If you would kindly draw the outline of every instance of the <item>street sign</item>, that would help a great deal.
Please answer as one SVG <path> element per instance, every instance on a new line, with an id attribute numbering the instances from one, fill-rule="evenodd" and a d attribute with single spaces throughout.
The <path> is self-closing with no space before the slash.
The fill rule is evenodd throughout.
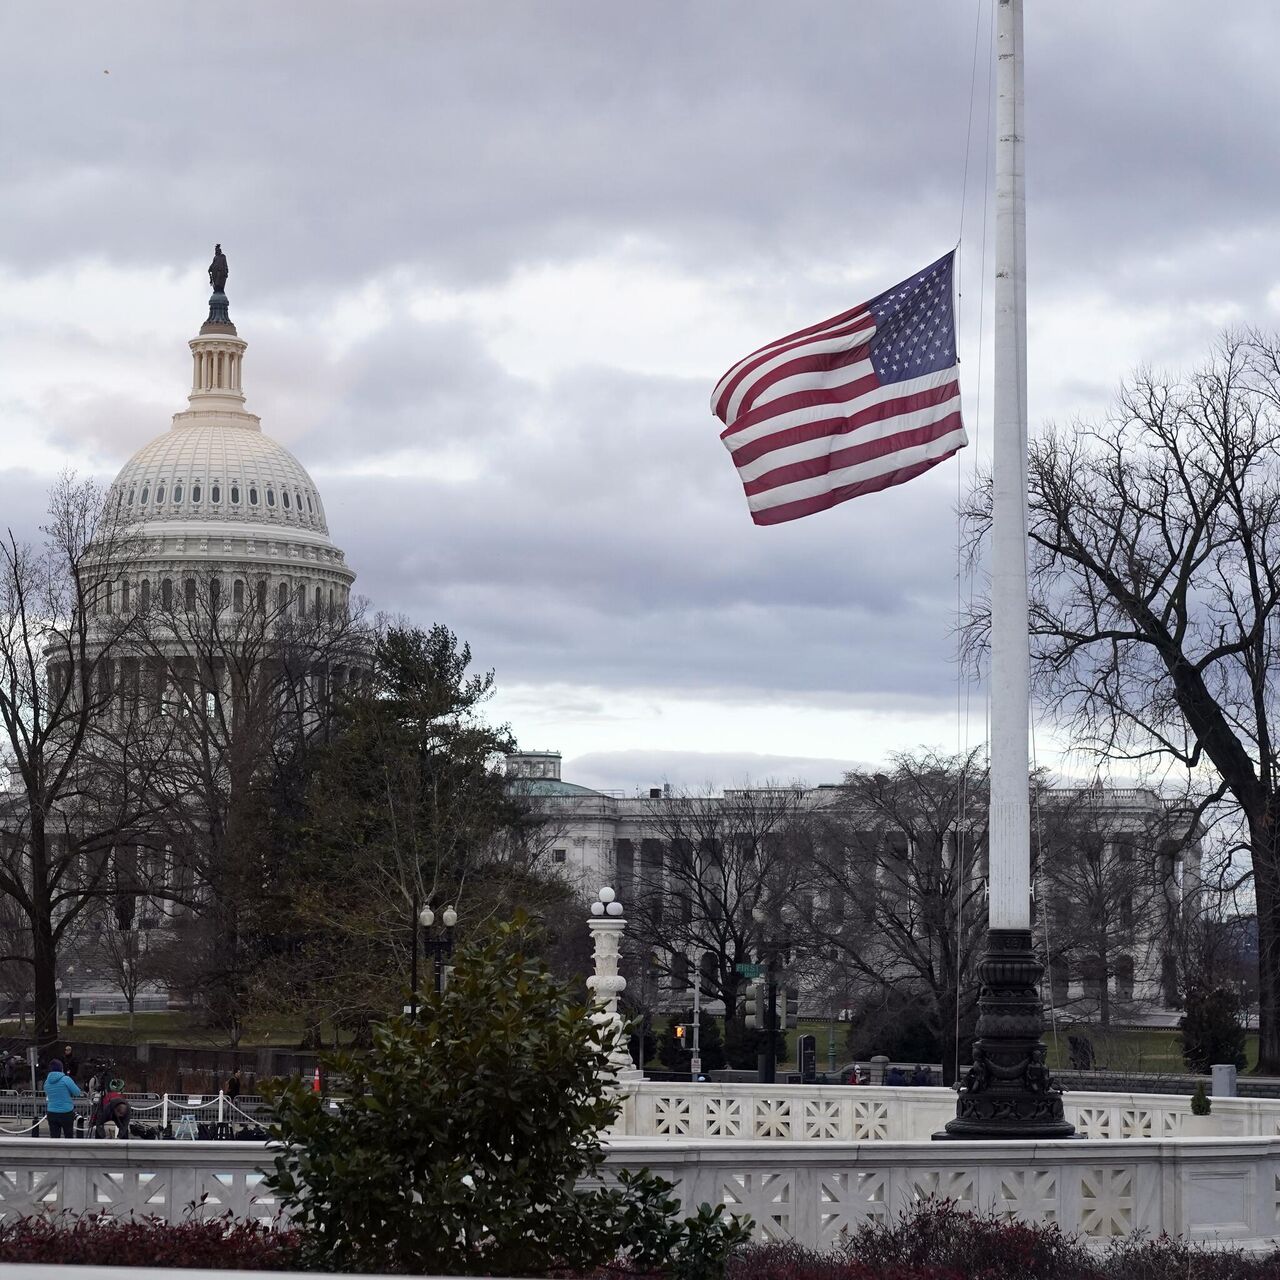
<path id="1" fill-rule="evenodd" d="M 741 975 L 750 978 L 758 978 L 762 976 L 764 972 L 764 965 L 753 963 L 739 963 L 735 965 L 735 971 Z"/>

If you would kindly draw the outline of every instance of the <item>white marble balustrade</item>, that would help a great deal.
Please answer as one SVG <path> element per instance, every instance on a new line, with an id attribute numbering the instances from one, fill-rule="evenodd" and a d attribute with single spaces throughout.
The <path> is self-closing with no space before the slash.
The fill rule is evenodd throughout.
<path id="1" fill-rule="evenodd" d="M 988 1211 L 1029 1222 L 1056 1222 L 1064 1231 L 1096 1242 L 1133 1233 L 1182 1235 L 1192 1240 L 1264 1249 L 1280 1237 L 1280 1138 L 1064 1141 L 1031 1144 L 809 1141 L 789 1146 L 766 1140 L 648 1140 L 622 1137 L 611 1142 L 609 1165 L 615 1168 L 648 1168 L 675 1183 L 687 1212 L 704 1202 L 721 1203 L 754 1219 L 759 1240 L 796 1240 L 815 1248 L 828 1247 L 869 1219 L 893 1217 L 930 1197 L 954 1199 L 963 1209 Z"/>
<path id="2" fill-rule="evenodd" d="M 814 1085 L 694 1084 L 648 1082 L 624 1087 L 623 1111 L 612 1130 L 613 1135 L 651 1139 L 744 1139 L 801 1142 L 818 1140 L 895 1141 L 927 1140 L 955 1115 L 955 1093 L 949 1089 L 937 1088 Z M 1065 1095 L 1066 1115 L 1082 1136 L 1092 1139 L 1160 1139 L 1181 1136 L 1189 1129 L 1190 1101 L 1189 1096 L 1076 1091 Z M 1210 1127 L 1223 1136 L 1280 1136 L 1280 1099 L 1214 1098 Z"/>
<path id="3" fill-rule="evenodd" d="M 79 1141 L 3 1137 L 0 1141 L 0 1219 L 39 1213 L 90 1212 L 119 1216 L 152 1216 L 176 1223 L 184 1220 L 190 1205 L 199 1216 L 220 1216 L 229 1212 L 238 1219 L 272 1222 L 280 1206 L 263 1183 L 263 1169 L 272 1165 L 263 1143 L 240 1142 L 107 1140 Z"/>

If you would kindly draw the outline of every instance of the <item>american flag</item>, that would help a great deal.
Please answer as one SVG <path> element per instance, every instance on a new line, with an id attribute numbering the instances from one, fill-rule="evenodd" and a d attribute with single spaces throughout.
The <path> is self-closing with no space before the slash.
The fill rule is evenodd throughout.
<path id="1" fill-rule="evenodd" d="M 726 426 L 721 436 L 742 479 L 753 521 L 762 526 L 800 518 L 860 495 L 900 484 L 944 461 L 968 442 L 961 416 L 953 301 L 954 251 L 889 290 L 840 315 L 766 345 L 731 367 L 714 389 L 711 409 Z"/>

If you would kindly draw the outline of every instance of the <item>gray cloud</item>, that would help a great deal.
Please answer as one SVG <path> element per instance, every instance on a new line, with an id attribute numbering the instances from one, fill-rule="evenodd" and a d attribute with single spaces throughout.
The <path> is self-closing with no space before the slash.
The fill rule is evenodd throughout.
<path id="1" fill-rule="evenodd" d="M 131 0 L 107 9 L 57 2 L 8 10 L 0 167 L 0 269 L 17 281 L 95 261 L 148 277 L 190 277 L 195 328 L 212 241 L 230 251 L 232 305 L 250 342 L 250 405 L 320 478 L 333 531 L 378 606 L 452 624 L 508 685 L 565 682 L 730 700 L 779 695 L 798 705 L 948 706 L 952 699 L 953 469 L 798 525 L 755 530 L 705 404 L 718 367 L 692 378 L 565 359 L 565 371 L 535 382 L 506 368 L 478 321 L 423 320 L 401 290 L 472 290 L 639 242 L 655 268 L 709 282 L 747 309 L 774 294 L 816 318 L 851 302 L 847 275 L 911 268 L 958 236 L 976 3 L 656 2 L 631 9 L 576 0 L 278 5 L 226 0 L 216 12 Z M 1027 21 L 1031 295 L 1035 412 L 1062 417 L 1102 402 L 1125 369 L 1105 358 L 1113 330 L 1154 363 L 1185 364 L 1224 321 L 1276 322 L 1268 297 L 1280 283 L 1280 93 L 1272 64 L 1280 15 L 1262 0 L 1247 0 L 1206 18 L 1190 0 L 1031 6 Z M 25 392 L 23 369 L 9 369 L 0 433 L 41 422 L 50 451 L 81 457 L 83 469 L 117 465 L 182 407 L 186 331 L 119 343 L 112 322 L 147 304 L 125 291 L 92 315 L 0 313 L 0 332 L 40 341 L 68 370 L 49 390 Z M 981 45 L 965 212 L 967 293 L 979 297 L 987 56 Z M 34 529 L 47 478 L 7 470 L 0 454 L 0 523 Z M 336 301 L 387 285 L 387 311 L 342 345 L 324 330 Z M 113 357 L 137 372 L 127 394 L 96 387 L 81 368 Z M 617 779 L 631 762 L 583 764 Z"/>

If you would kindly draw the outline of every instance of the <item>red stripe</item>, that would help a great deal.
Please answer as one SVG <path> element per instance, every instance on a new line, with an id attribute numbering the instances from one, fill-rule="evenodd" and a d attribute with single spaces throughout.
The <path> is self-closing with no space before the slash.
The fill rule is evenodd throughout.
<path id="1" fill-rule="evenodd" d="M 783 523 L 825 510 L 853 498 L 905 483 L 953 456 L 954 450 L 942 457 L 928 460 L 821 494 L 758 511 L 751 511 L 752 521 L 761 526 Z"/>
<path id="2" fill-rule="evenodd" d="M 730 452 L 735 466 L 741 467 L 774 450 L 828 436 L 846 434 L 870 423 L 944 403 L 958 394 L 958 382 L 954 380 L 940 387 L 870 405 L 863 409 L 783 429 L 751 441 Z"/>
<path id="3" fill-rule="evenodd" d="M 792 483 L 817 477 L 926 443 L 949 434 L 962 426 L 961 413 L 957 410 L 939 420 L 874 440 L 856 443 L 824 455 L 783 465 L 744 483 L 744 490 L 749 497 Z"/>
<path id="4" fill-rule="evenodd" d="M 786 395 L 736 419 L 733 424 L 721 432 L 721 439 L 725 440 L 737 433 L 791 411 L 818 406 L 842 406 L 848 404 L 881 385 L 876 374 L 872 372 L 839 386 L 824 388 L 809 388 Z"/>
<path id="5" fill-rule="evenodd" d="M 829 332 L 821 334 L 821 338 L 832 338 L 854 333 L 864 326 L 861 322 L 866 316 L 865 307 L 859 307 L 848 313 L 772 343 L 746 358 L 748 362 L 737 372 L 716 401 L 714 412 L 723 422 L 728 422 L 725 416 L 729 401 L 744 378 L 771 358 L 789 349 L 802 347 L 808 343 L 810 335 L 828 325 L 841 324 Z M 846 319 L 856 320 L 858 323 L 845 323 Z"/>
<path id="6" fill-rule="evenodd" d="M 805 355 L 803 351 L 766 373 L 750 386 L 741 399 L 735 421 L 751 411 L 764 393 L 783 380 L 804 373 L 824 373 L 833 374 L 854 364 L 867 360 L 870 353 L 869 340 L 849 349 Z"/>

